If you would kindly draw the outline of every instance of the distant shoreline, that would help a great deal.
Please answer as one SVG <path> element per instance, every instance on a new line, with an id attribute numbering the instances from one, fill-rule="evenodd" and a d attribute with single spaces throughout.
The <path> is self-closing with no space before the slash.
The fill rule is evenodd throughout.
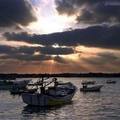
<path id="1" fill-rule="evenodd" d="M 9 79 L 24 78 L 32 78 L 47 77 L 120 77 L 120 73 L 65 73 L 51 74 L 46 73 L 44 74 L 21 74 L 15 73 L 5 74 L 1 73 L 0 76 L 1 81 L 3 79 Z"/>

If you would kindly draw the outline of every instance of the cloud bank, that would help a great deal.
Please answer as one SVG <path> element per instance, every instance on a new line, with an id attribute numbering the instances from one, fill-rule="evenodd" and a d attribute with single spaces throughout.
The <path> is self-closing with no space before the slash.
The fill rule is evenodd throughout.
<path id="1" fill-rule="evenodd" d="M 34 13 L 33 10 L 33 9 L 31 5 L 28 0 L 0 0 L 0 27 L 6 27 L 15 26 L 19 25 L 26 26 L 31 22 L 35 21 L 36 19 L 33 13 Z"/>
<path id="2" fill-rule="evenodd" d="M 82 29 L 77 29 L 72 31 L 68 31 L 59 33 L 48 34 L 40 35 L 35 34 L 21 33 L 5 33 L 4 36 L 8 40 L 23 41 L 34 44 L 40 44 L 44 46 L 51 46 L 55 44 L 58 44 L 60 46 L 74 47 L 78 45 L 82 45 L 88 47 L 96 47 L 110 49 L 120 49 L 120 26 L 110 26 L 112 27 L 104 26 L 93 26 L 91 27 L 90 27 Z"/>
<path id="3" fill-rule="evenodd" d="M 113 0 L 115 1 L 111 0 L 55 0 L 56 2 L 56 7 L 57 5 L 56 10 L 57 10 L 59 14 L 66 14 L 70 16 L 71 15 L 76 15 L 76 20 L 78 23 L 83 22 L 81 23 L 93 24 L 110 23 L 114 24 L 119 23 L 120 23 L 120 1 L 118 0 Z"/>

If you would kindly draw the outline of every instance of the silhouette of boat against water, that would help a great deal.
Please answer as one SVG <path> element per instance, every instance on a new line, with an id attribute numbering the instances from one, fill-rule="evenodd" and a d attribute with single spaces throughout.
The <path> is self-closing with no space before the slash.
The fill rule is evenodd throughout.
<path id="1" fill-rule="evenodd" d="M 58 82 L 56 78 L 54 78 L 51 80 L 47 78 L 43 78 L 38 80 L 40 81 L 33 85 L 37 86 L 38 90 L 36 92 L 32 93 L 28 92 L 22 93 L 22 96 L 23 102 L 27 104 L 27 105 L 42 106 L 51 106 L 60 105 L 71 102 L 72 99 L 75 93 L 76 89 L 76 87 L 70 82 L 64 83 Z"/>
<path id="2" fill-rule="evenodd" d="M 80 88 L 80 91 L 85 92 L 100 92 L 100 91 L 103 86 L 104 85 L 97 85 L 96 86 L 95 81 L 87 81 L 80 83 L 82 84 L 82 88 Z"/>

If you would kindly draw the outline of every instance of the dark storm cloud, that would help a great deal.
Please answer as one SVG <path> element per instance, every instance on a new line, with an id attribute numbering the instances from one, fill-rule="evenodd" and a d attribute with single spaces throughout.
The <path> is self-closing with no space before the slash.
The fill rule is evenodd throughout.
<path id="1" fill-rule="evenodd" d="M 14 59 L 26 61 L 39 61 L 50 60 L 51 58 L 51 56 L 43 55 L 33 55 L 36 48 L 28 47 L 15 48 L 13 47 L 8 46 L 0 45 L 0 54 L 4 54 L 4 55 L 0 57 L 2 59 Z"/>
<path id="2" fill-rule="evenodd" d="M 18 52 L 28 54 L 34 54 L 36 52 L 40 52 L 41 54 L 50 55 L 65 55 L 74 53 L 74 50 L 71 48 L 56 48 L 48 46 L 46 47 L 21 47 L 18 49 L 17 50 Z"/>
<path id="3" fill-rule="evenodd" d="M 54 57 L 54 58 L 50 55 L 64 55 L 73 53 L 73 50 L 70 48 L 59 48 L 47 47 L 49 48 L 43 47 L 21 47 L 17 48 L 3 45 L 0 45 L 0 54 L 3 56 L 0 56 L 1 59 L 6 59 L 4 60 L 10 59 L 14 59 L 22 61 L 44 61 L 54 59 L 54 61 L 59 62 L 57 63 L 62 63 L 64 62 L 63 58 L 59 57 Z M 35 51 L 40 52 L 40 56 L 38 53 L 38 55 L 34 55 Z"/>
<path id="4" fill-rule="evenodd" d="M 33 11 L 32 7 L 28 1 L 29 0 L 0 0 L 0 27 L 6 27 L 15 25 L 16 26 L 18 24 L 27 26 L 25 25 L 27 25 L 31 22 L 35 21 L 36 19 L 34 15 L 33 16 Z"/>
<path id="5" fill-rule="evenodd" d="M 34 54 L 36 48 L 32 47 L 20 47 L 18 48 L 4 45 L 0 45 L 0 54 L 6 54 L 10 55 L 17 54 L 30 54 L 30 55 Z"/>
<path id="6" fill-rule="evenodd" d="M 0 54 L 9 54 L 10 55 L 16 53 L 15 50 L 17 48 L 9 47 L 11 46 L 0 45 Z"/>
<path id="7" fill-rule="evenodd" d="M 109 27 L 105 26 L 92 26 L 94 27 L 90 27 L 83 29 L 76 29 L 78 30 L 69 31 L 58 33 L 39 35 L 35 35 L 37 34 L 30 35 L 26 33 L 5 33 L 4 35 L 7 39 L 7 40 L 24 41 L 30 43 L 41 44 L 45 46 L 51 46 L 55 44 L 57 44 L 61 46 L 65 46 L 69 47 L 72 46 L 83 45 L 89 47 L 110 48 L 108 49 L 120 49 L 120 26 L 113 26 Z M 59 52 L 61 51 L 57 49 L 58 53 Z M 70 51 L 72 52 L 71 49 Z"/>
<path id="8" fill-rule="evenodd" d="M 111 0 L 56 0 L 57 10 L 60 14 L 76 15 L 77 17 L 76 21 L 77 20 L 79 22 L 89 23 L 96 24 L 107 22 L 110 23 L 120 23 L 120 1 L 118 0 L 113 0 L 115 1 Z"/>
<path id="9" fill-rule="evenodd" d="M 63 58 L 59 56 L 55 56 L 54 58 L 54 62 L 55 61 L 62 64 L 67 64 L 69 62 L 67 61 Z"/>
<path id="10" fill-rule="evenodd" d="M 13 59 L 23 61 L 42 61 L 51 60 L 51 56 L 41 55 L 34 55 L 26 54 L 28 55 L 20 54 L 15 54 L 9 55 L 9 54 L 5 56 L 0 57 L 2 58 L 0 59 Z"/>
<path id="11" fill-rule="evenodd" d="M 66 60 L 59 56 L 54 57 L 54 58 L 49 55 L 45 55 L 41 54 L 42 55 L 37 55 L 23 54 L 7 54 L 3 56 L 0 56 L 0 59 L 8 60 L 6 59 L 10 60 L 11 59 L 22 61 L 29 61 L 33 62 L 31 61 L 41 62 L 49 60 L 53 60 L 57 62 L 57 63 L 64 64 L 68 62 L 64 61 Z"/>
<path id="12" fill-rule="evenodd" d="M 13 53 L 20 54 L 28 54 L 32 55 L 36 52 L 40 52 L 41 54 L 50 55 L 65 55 L 74 53 L 74 50 L 71 48 L 60 48 L 46 47 L 21 47 L 17 48 L 3 45 L 0 45 L 0 53 L 3 54 L 15 54 Z"/>
<path id="13" fill-rule="evenodd" d="M 72 15 L 76 13 L 77 11 L 77 7 L 74 6 L 76 6 L 74 0 L 55 0 L 56 4 L 57 4 L 57 8 L 56 8 L 59 13 L 61 14 L 65 14 L 65 13 L 69 15 Z"/>
<path id="14" fill-rule="evenodd" d="M 3 45 L 0 45 L 0 53 L 3 54 L 15 54 L 13 53 L 22 54 L 34 54 L 36 52 L 40 52 L 41 54 L 54 55 L 65 55 L 74 53 L 74 50 L 71 48 L 60 48 L 46 47 L 21 47 L 17 48 Z"/>
<path id="15" fill-rule="evenodd" d="M 40 51 L 42 54 L 57 55 L 65 55 L 74 53 L 74 50 L 71 48 L 60 48 L 46 47 L 42 47 L 41 46 Z"/>

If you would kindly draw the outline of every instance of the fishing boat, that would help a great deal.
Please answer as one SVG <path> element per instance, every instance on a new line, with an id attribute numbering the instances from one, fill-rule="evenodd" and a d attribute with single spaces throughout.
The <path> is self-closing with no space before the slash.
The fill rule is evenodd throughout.
<path id="1" fill-rule="evenodd" d="M 96 85 L 95 82 L 82 82 L 82 88 L 80 88 L 80 91 L 85 92 L 99 92 L 103 86 L 104 85 Z"/>
<path id="2" fill-rule="evenodd" d="M 70 82 L 64 83 L 58 82 L 57 78 L 52 78 L 52 80 L 43 78 L 38 80 L 40 81 L 35 84 L 36 85 L 38 89 L 37 91 L 33 93 L 29 92 L 22 93 L 22 96 L 23 102 L 27 104 L 27 105 L 40 106 L 53 106 L 60 105 L 71 102 L 72 99 L 75 93 L 76 89 L 76 87 Z"/>

